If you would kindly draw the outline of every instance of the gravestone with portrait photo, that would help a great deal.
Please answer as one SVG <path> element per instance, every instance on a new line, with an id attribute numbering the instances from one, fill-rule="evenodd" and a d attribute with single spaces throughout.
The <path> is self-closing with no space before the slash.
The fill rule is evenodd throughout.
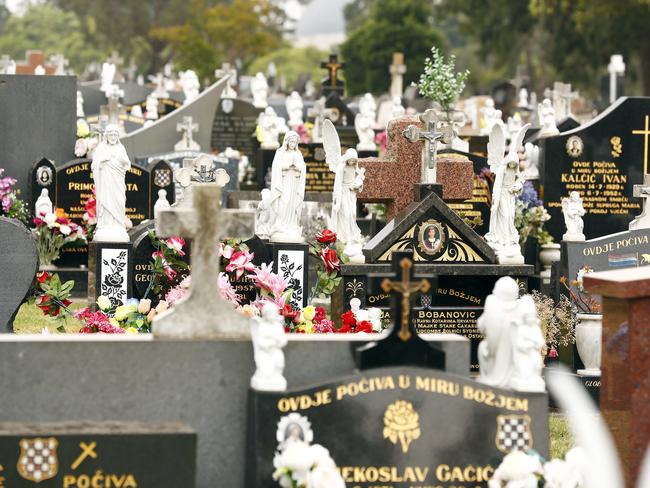
<path id="1" fill-rule="evenodd" d="M 366 488 L 389 486 L 396 488 L 467 486 L 485 488 L 502 458 L 511 451 L 532 449 L 546 457 L 548 453 L 548 396 L 545 392 L 527 393 L 491 387 L 463 375 L 446 372 L 447 355 L 436 342 L 425 341 L 419 336 L 410 310 L 418 302 L 413 290 L 435 288 L 435 277 L 425 274 L 413 274 L 414 265 L 409 252 L 396 252 L 389 273 L 383 274 L 384 288 L 391 289 L 393 325 L 386 337 L 355 349 L 359 370 L 342 377 L 333 377 L 318 384 L 290 385 L 286 391 L 262 391 L 253 388 L 249 389 L 248 464 L 246 487 L 264 488 L 278 486 L 272 475 L 290 459 L 297 463 L 311 452 L 320 454 L 317 458 L 307 463 L 306 471 L 322 462 L 325 448 L 347 486 Z"/>
<path id="2" fill-rule="evenodd" d="M 584 217 L 584 234 L 590 239 L 627 230 L 629 222 L 641 211 L 640 201 L 633 199 L 633 186 L 643 183 L 643 175 L 650 173 L 650 97 L 623 97 L 591 121 L 574 129 L 540 140 L 541 156 L 540 161 L 543 191 L 541 196 L 551 216 L 551 220 L 545 226 L 556 241 L 560 241 L 565 230 L 561 202 L 572 190 L 580 193 L 586 213 Z"/>
<path id="3" fill-rule="evenodd" d="M 440 185 L 420 185 L 420 200 L 414 202 L 394 220 L 390 222 L 366 244 L 363 250 L 366 260 L 366 264 L 344 264 L 340 270 L 344 280 L 338 296 L 347 310 L 351 299 L 358 298 L 362 308 L 375 307 L 382 309 L 385 318 L 390 317 L 389 294 L 379 291 L 377 274 L 386 273 L 394 251 L 413 250 L 415 266 L 418 273 L 430 273 L 439 276 L 435 303 L 431 293 L 416 293 L 420 308 L 411 310 L 411 317 L 420 333 L 457 333 L 470 339 L 472 344 L 471 367 L 474 372 L 478 369 L 477 349 L 482 336 L 476 327 L 476 321 L 481 314 L 487 297 L 500 277 L 510 276 L 516 279 L 522 291 L 526 290 L 534 270 L 532 265 L 498 265 L 494 252 L 482 237 L 442 199 Z"/>

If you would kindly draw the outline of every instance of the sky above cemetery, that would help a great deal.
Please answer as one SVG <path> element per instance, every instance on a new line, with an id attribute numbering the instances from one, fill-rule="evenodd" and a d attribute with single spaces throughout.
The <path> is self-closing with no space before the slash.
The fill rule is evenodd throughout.
<path id="1" fill-rule="evenodd" d="M 344 28 L 343 7 L 350 0 L 313 0 L 308 5 L 304 6 L 297 5 L 297 2 L 289 6 L 288 9 L 291 13 L 296 12 L 299 19 L 297 23 L 296 32 L 297 44 L 304 45 L 310 44 L 322 47 L 335 43 L 341 42 L 344 37 Z"/>

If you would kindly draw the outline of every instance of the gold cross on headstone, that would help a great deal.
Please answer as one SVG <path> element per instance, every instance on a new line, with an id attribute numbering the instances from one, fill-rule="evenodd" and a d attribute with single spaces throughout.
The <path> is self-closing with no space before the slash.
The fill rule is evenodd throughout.
<path id="1" fill-rule="evenodd" d="M 337 75 L 339 70 L 344 68 L 345 64 L 338 61 L 338 56 L 335 54 L 331 54 L 329 57 L 329 61 L 321 63 L 321 68 L 327 69 L 329 72 L 329 76 L 330 86 L 336 87 L 337 81 Z"/>
<path id="2" fill-rule="evenodd" d="M 632 132 L 633 135 L 644 135 L 644 174 L 648 174 L 648 153 L 649 147 L 650 125 L 650 115 L 645 115 L 645 125 L 644 129 L 634 130 Z"/>
<path id="3" fill-rule="evenodd" d="M 386 293 L 393 291 L 402 294 L 401 309 L 401 326 L 398 335 L 402 341 L 406 341 L 410 339 L 412 334 L 409 328 L 410 312 L 411 298 L 411 294 L 419 291 L 426 294 L 430 288 L 430 282 L 424 279 L 416 282 L 411 282 L 411 270 L 413 266 L 413 261 L 407 258 L 403 258 L 400 262 L 400 266 L 402 270 L 401 281 L 392 281 L 388 278 L 384 279 L 381 285 L 383 291 Z"/>

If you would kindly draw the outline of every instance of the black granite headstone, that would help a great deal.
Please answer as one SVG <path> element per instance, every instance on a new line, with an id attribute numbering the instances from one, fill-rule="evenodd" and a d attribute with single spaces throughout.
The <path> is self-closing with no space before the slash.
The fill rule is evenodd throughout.
<path id="1" fill-rule="evenodd" d="M 524 393 L 492 388 L 469 379 L 436 370 L 411 367 L 374 369 L 307 388 L 300 388 L 280 393 L 250 391 L 250 401 L 247 488 L 262 488 L 278 486 L 272 478 L 274 454 L 294 438 L 319 444 L 328 449 L 348 487 L 366 488 L 389 486 L 395 488 L 424 487 L 485 487 L 505 454 L 516 448 L 521 450 L 534 449 L 543 456 L 548 456 L 548 396 L 543 393 Z"/>
<path id="2" fill-rule="evenodd" d="M 214 123 L 212 131 L 212 146 L 218 150 L 223 152 L 228 146 L 243 153 L 253 160 L 254 155 L 259 147 L 255 134 L 258 116 L 262 109 L 254 107 L 251 103 L 237 99 L 222 99 L 219 103 L 214 119 Z"/>
<path id="3" fill-rule="evenodd" d="M 191 487 L 195 485 L 197 436 L 191 428 L 183 424 L 157 424 L 90 422 L 84 423 L 34 424 L 0 423 L 0 485 L 20 487 L 41 485 L 45 486 L 76 487 L 82 486 L 91 487 Z"/>
<path id="4" fill-rule="evenodd" d="M 633 185 L 643 183 L 643 175 L 650 172 L 649 158 L 650 148 L 650 98 L 633 97 L 620 99 L 592 121 L 575 129 L 540 140 L 541 153 L 542 197 L 552 218 L 545 226 L 558 242 L 565 230 L 560 201 L 572 191 L 577 191 L 581 194 L 586 212 L 584 219 L 584 232 L 588 239 L 627 230 L 629 222 L 640 212 L 641 203 L 633 198 Z"/>
<path id="5" fill-rule="evenodd" d="M 13 332 L 13 320 L 18 309 L 29 292 L 38 268 L 38 254 L 34 238 L 29 230 L 20 221 L 0 216 L 0 268 L 2 276 L 0 280 L 0 333 Z"/>
<path id="6" fill-rule="evenodd" d="M 0 75 L 0 118 L 0 159 L 6 175 L 17 178 L 17 187 L 24 195 L 28 195 L 28 177 L 31 163 L 45 157 L 58 161 L 67 161 L 73 157 L 76 137 L 76 77 L 64 76 Z"/>

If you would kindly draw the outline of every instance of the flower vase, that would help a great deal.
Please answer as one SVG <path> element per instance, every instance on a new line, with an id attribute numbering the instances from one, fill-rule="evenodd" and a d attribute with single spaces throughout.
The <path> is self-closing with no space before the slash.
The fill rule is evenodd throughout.
<path id="1" fill-rule="evenodd" d="M 552 263 L 560 260 L 561 256 L 560 244 L 554 243 L 550 243 L 541 245 L 539 256 L 540 263 L 544 269 L 540 272 L 540 276 L 545 284 L 550 283 Z"/>
<path id="2" fill-rule="evenodd" d="M 316 297 L 311 300 L 311 305 L 315 307 L 322 307 L 327 312 L 325 313 L 329 315 L 331 311 L 331 297 L 329 296 L 324 298 L 322 297 Z"/>
<path id="3" fill-rule="evenodd" d="M 580 358 L 586 368 L 577 371 L 578 374 L 586 376 L 601 376 L 601 370 L 602 332 L 602 314 L 584 313 L 578 313 L 577 316 L 579 322 L 576 328 L 576 345 Z"/>

